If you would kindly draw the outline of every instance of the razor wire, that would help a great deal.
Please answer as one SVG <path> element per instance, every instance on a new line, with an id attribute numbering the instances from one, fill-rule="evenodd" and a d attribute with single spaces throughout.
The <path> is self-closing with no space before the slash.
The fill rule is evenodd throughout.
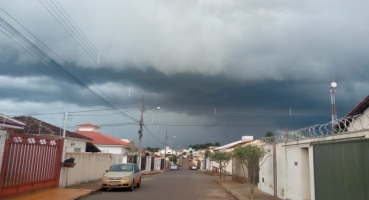
<path id="1" fill-rule="evenodd" d="M 261 138 L 260 141 L 266 144 L 281 143 L 296 141 L 302 140 L 310 138 L 331 136 L 333 135 L 351 133 L 365 130 L 369 130 L 369 113 L 365 114 L 360 114 L 343 118 L 330 122 L 323 124 L 318 124 L 291 131 L 286 131 L 285 134 L 268 137 Z"/>

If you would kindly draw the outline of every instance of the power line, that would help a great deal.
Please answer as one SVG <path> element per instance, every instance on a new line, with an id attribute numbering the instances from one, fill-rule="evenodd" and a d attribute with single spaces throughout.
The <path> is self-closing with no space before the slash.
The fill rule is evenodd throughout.
<path id="1" fill-rule="evenodd" d="M 59 19 L 52 13 L 50 9 L 48 9 L 46 5 L 41 2 L 41 0 L 39 0 L 40 2 L 49 12 L 58 22 L 78 44 L 89 56 L 94 62 L 96 62 L 95 57 L 97 57 L 101 56 L 104 63 L 101 63 L 97 62 L 97 65 L 107 68 L 111 69 L 106 61 L 96 48 L 87 37 L 74 21 L 66 11 L 61 5 L 58 1 L 58 7 L 52 0 L 51 2 L 59 12 L 59 13 L 45 0 L 45 1 L 54 12 L 59 18 Z M 129 91 L 123 87 L 121 83 L 118 82 L 118 84 L 125 93 L 129 95 Z M 88 45 L 90 44 L 86 41 L 88 40 L 92 45 Z M 78 30 L 74 27 L 77 26 Z M 61 11 L 63 9 L 64 13 Z M 65 26 L 63 24 L 64 22 Z M 61 9 L 58 8 L 60 7 Z M 66 15 L 63 14 L 65 13 Z M 72 21 L 73 23 L 70 22 Z M 93 46 L 94 48 L 91 47 Z"/>
<path id="2" fill-rule="evenodd" d="M 154 135 L 155 134 L 152 134 L 150 130 L 145 126 L 147 125 L 143 125 L 143 126 L 154 139 L 158 142 L 164 145 L 166 144 L 162 142 L 157 139 Z"/>
<path id="3" fill-rule="evenodd" d="M 0 16 L 0 26 L 2 27 L 15 38 L 26 46 L 25 47 L 11 37 L 3 31 L 2 31 L 5 35 L 11 39 L 33 56 L 47 66 L 54 70 L 65 78 L 72 86 L 82 90 L 91 98 L 101 103 L 105 104 L 105 106 L 109 107 L 120 113 L 125 116 L 137 122 L 137 120 L 118 110 L 114 106 L 88 87 L 82 82 L 68 71 L 62 67 L 35 45 L 31 42 L 22 34 L 12 26 L 4 19 Z M 25 49 L 28 48 L 28 50 Z"/>

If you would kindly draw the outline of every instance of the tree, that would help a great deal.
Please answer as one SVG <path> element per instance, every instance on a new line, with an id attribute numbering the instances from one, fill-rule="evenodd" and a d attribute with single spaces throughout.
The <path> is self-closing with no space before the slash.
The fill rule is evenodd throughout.
<path id="1" fill-rule="evenodd" d="M 269 131 L 268 130 L 265 136 L 265 137 L 269 137 L 271 140 L 269 141 L 274 142 L 274 136 L 275 136 L 273 132 Z"/>
<path id="2" fill-rule="evenodd" d="M 236 147 L 233 152 L 234 157 L 238 159 L 240 163 L 243 163 L 246 167 L 247 165 L 248 172 L 248 176 L 250 184 L 251 198 L 252 199 L 254 199 L 254 189 L 256 182 L 256 177 L 258 177 L 260 168 L 264 163 L 267 158 L 271 156 L 270 155 L 266 156 L 268 152 L 263 148 L 259 146 L 254 144 L 249 144 L 251 145 L 240 146 Z"/>
<path id="3" fill-rule="evenodd" d="M 174 164 L 176 164 L 178 160 L 178 159 L 176 155 L 172 155 L 174 156 L 169 157 L 169 161 L 170 161 Z"/>
<path id="4" fill-rule="evenodd" d="M 209 155 L 210 159 L 215 162 L 218 163 L 220 172 L 220 180 L 222 175 L 222 171 L 224 171 L 224 175 L 223 178 L 225 182 L 225 180 L 226 170 L 222 170 L 224 169 L 228 166 L 230 159 L 231 161 L 232 156 L 232 152 L 225 152 L 217 151 Z"/>
<path id="5" fill-rule="evenodd" d="M 217 142 L 213 145 L 216 146 L 220 146 L 220 144 L 221 143 Z"/>

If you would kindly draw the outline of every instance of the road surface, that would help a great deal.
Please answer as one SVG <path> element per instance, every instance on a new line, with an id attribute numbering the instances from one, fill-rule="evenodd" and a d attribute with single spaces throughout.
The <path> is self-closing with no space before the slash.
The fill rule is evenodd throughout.
<path id="1" fill-rule="evenodd" d="M 142 186 L 139 188 L 136 187 L 132 193 L 126 189 L 116 189 L 95 193 L 85 198 L 87 200 L 106 200 L 119 199 L 142 200 L 214 200 L 218 199 L 227 200 L 235 200 L 235 198 L 213 180 L 219 178 L 215 176 L 210 176 L 199 171 L 188 169 L 188 163 L 187 159 L 184 159 L 183 166 L 179 171 L 169 171 L 158 174 L 142 176 Z"/>

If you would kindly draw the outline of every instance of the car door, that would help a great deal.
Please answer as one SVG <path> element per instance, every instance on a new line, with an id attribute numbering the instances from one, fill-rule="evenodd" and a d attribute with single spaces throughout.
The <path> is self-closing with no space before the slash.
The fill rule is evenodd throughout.
<path id="1" fill-rule="evenodd" d="M 134 168 L 134 172 L 133 177 L 136 185 L 139 181 L 139 176 L 138 178 L 139 170 L 139 169 L 137 165 L 135 163 Z"/>

